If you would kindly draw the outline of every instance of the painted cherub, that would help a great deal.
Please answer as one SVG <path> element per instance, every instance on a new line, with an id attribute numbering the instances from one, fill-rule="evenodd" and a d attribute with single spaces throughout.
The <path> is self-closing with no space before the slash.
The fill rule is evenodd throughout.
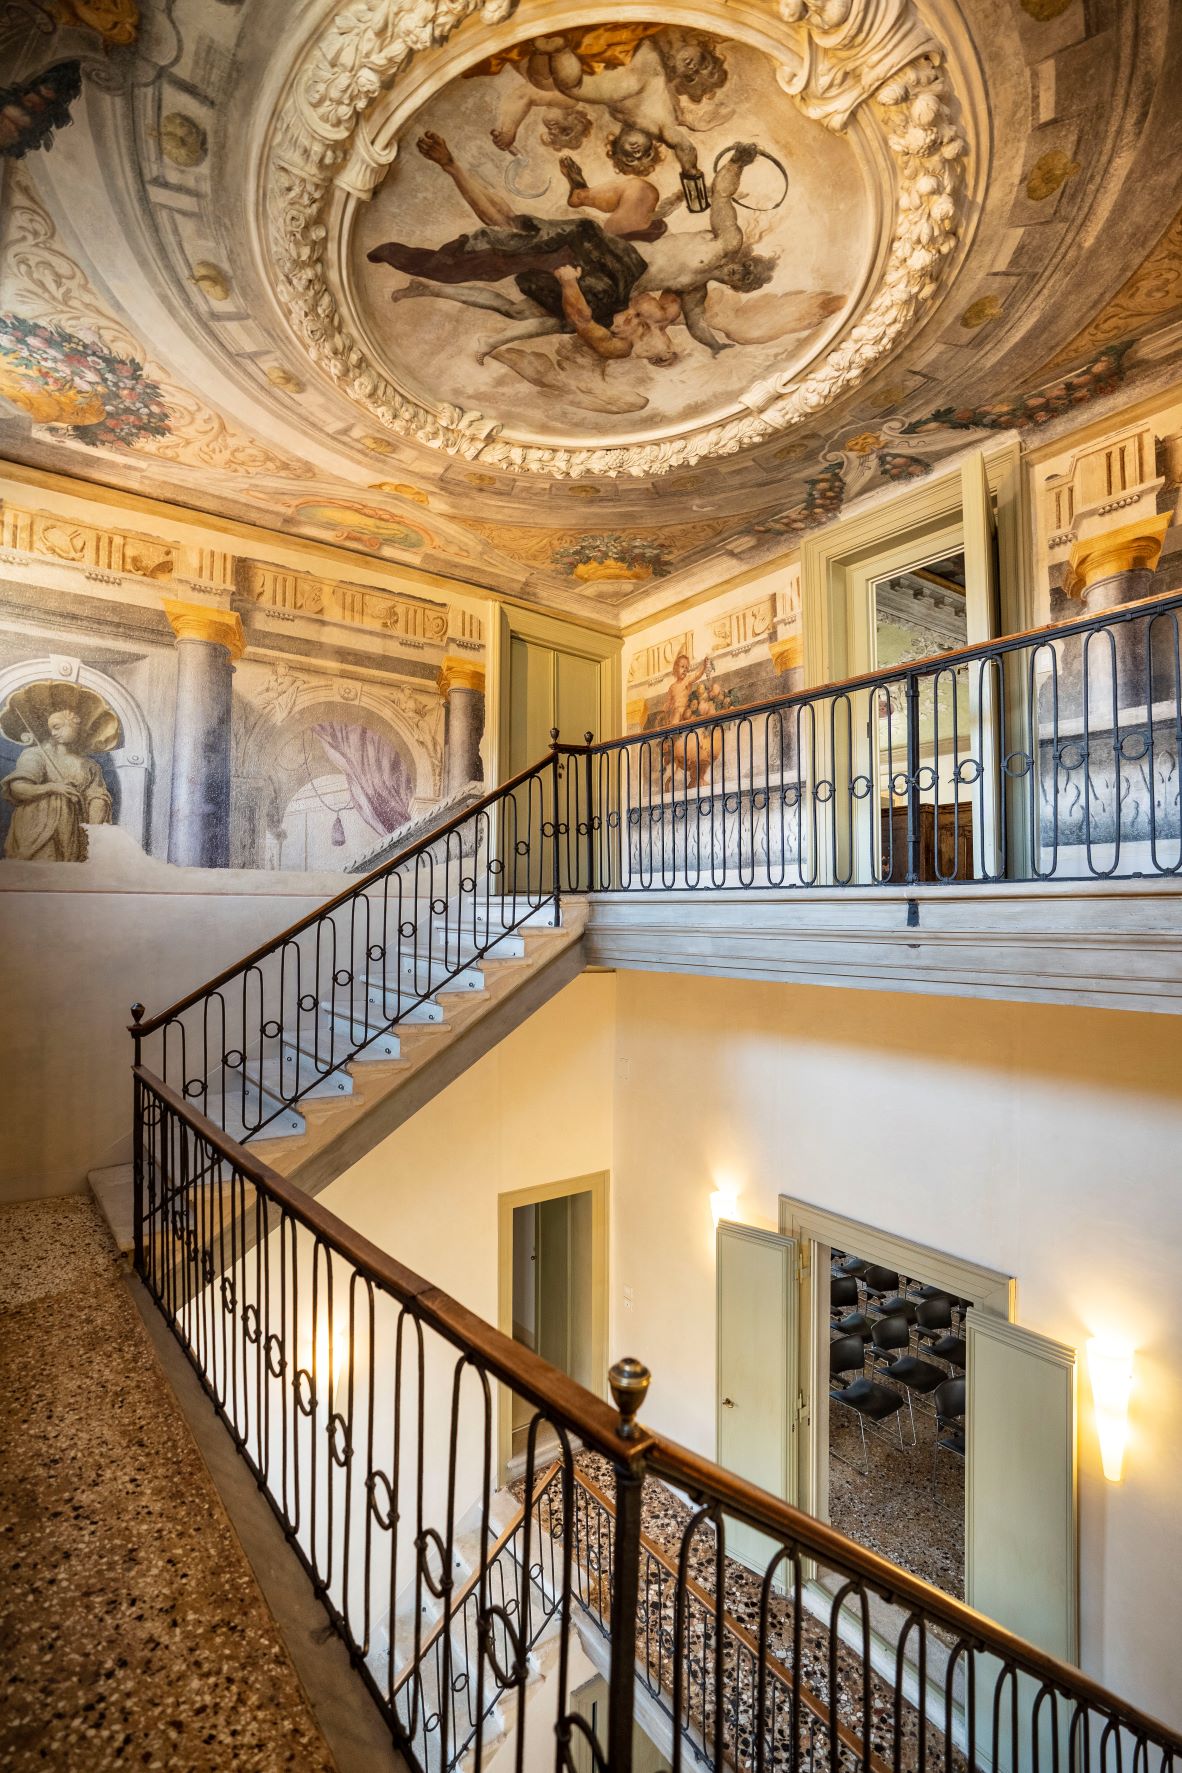
<path id="1" fill-rule="evenodd" d="M 696 103 L 720 89 L 727 79 L 726 62 L 709 37 L 692 29 L 635 25 L 607 27 L 608 43 L 602 27 L 537 38 L 506 56 L 491 58 L 471 73 L 496 73 L 512 65 L 523 81 L 506 102 L 491 134 L 496 147 L 511 152 L 522 124 L 534 107 L 556 108 L 564 105 L 602 105 L 618 125 L 634 127 L 672 150 L 684 174 L 698 172 L 698 153 L 679 107 L 680 98 Z"/>
<path id="2" fill-rule="evenodd" d="M 656 215 L 661 199 L 660 190 L 647 175 L 656 169 L 663 157 L 661 146 L 643 131 L 622 128 L 608 143 L 608 155 L 619 176 L 589 185 L 579 165 L 569 153 L 562 156 L 558 164 L 568 184 L 568 207 L 595 209 L 605 217 L 601 224 L 605 232 L 626 238 L 648 240 L 658 238 L 666 231 L 666 223 Z"/>
<path id="3" fill-rule="evenodd" d="M 672 680 L 662 701 L 658 717 L 659 724 L 665 726 L 680 725 L 693 717 L 691 703 L 695 687 L 700 685 L 697 713 L 703 715 L 715 711 L 710 693 L 714 674 L 713 662 L 707 657 L 695 671 L 688 655 L 682 650 L 674 660 Z M 661 749 L 663 770 L 661 787 L 664 792 L 672 787 L 675 770 L 682 772 L 686 787 L 696 787 L 712 768 L 721 739 L 720 729 L 712 728 L 702 733 L 687 733 L 663 742 Z"/>

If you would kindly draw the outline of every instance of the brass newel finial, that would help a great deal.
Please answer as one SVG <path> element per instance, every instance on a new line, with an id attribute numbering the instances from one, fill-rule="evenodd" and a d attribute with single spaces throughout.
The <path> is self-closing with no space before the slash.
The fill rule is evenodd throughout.
<path id="1" fill-rule="evenodd" d="M 622 1439 L 629 1440 L 637 1438 L 640 1432 L 639 1424 L 635 1419 L 647 1393 L 651 1380 L 650 1371 L 635 1357 L 624 1357 L 613 1365 L 609 1373 L 609 1383 L 621 1419 L 619 1432 Z"/>
<path id="2" fill-rule="evenodd" d="M 592 731 L 585 731 L 584 736 L 584 742 L 589 746 L 593 741 L 594 736 Z"/>
<path id="3" fill-rule="evenodd" d="M 560 735 L 560 730 L 558 727 L 550 728 L 550 738 L 552 747 L 557 745 Z"/>
<path id="4" fill-rule="evenodd" d="M 130 1008 L 130 1013 L 134 1023 L 138 1024 L 142 1019 L 145 1012 L 145 1006 L 141 1003 L 136 1002 Z"/>

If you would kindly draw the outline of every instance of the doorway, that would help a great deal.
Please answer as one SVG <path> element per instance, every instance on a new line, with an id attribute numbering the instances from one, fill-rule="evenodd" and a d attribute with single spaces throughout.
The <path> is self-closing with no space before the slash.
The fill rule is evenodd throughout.
<path id="1" fill-rule="evenodd" d="M 875 1532 L 886 1535 L 885 1555 L 965 1601 L 1054 1655 L 1073 1661 L 1078 1653 L 1078 1586 L 1076 1472 L 1076 1357 L 1073 1349 L 1017 1324 L 1014 1277 L 806 1202 L 780 1197 L 780 1231 L 800 1245 L 802 1274 L 797 1329 L 803 1432 L 798 1476 L 802 1508 L 867 1544 Z M 961 1584 L 928 1548 L 914 1548 L 916 1521 L 933 1506 L 947 1510 L 941 1538 L 963 1556 Z M 904 1357 L 941 1367 L 940 1387 L 963 1374 L 964 1386 L 940 1395 L 891 1376 L 890 1364 Z M 888 1410 L 873 1405 L 860 1423 L 854 1399 L 835 1409 L 833 1396 L 859 1382 L 897 1394 Z M 866 1514 L 889 1491 L 892 1472 L 896 1481 L 890 1508 Z M 898 1630 L 901 1616 L 880 1621 L 884 1643 Z M 833 1348 L 851 1334 L 859 1337 L 859 1350 Z M 856 1301 L 850 1294 L 851 1267 L 861 1274 Z M 869 1320 L 869 1330 L 844 1320 L 860 1315 Z M 851 1459 L 843 1472 L 833 1464 L 833 1454 Z M 944 1325 L 941 1299 L 951 1302 Z M 937 1345 L 954 1358 L 936 1359 Z M 894 1318 L 892 1330 L 874 1329 Z"/>
<path id="2" fill-rule="evenodd" d="M 875 741 L 880 808 L 881 877 L 886 883 L 906 880 L 909 867 L 909 808 L 907 795 L 896 792 L 901 770 L 919 778 L 915 864 L 918 881 L 973 879 L 973 794 L 958 785 L 973 742 L 969 666 L 950 666 L 919 680 L 915 705 L 911 707 L 903 678 L 880 693 Z M 869 669 L 884 670 L 953 652 L 968 645 L 965 554 L 962 549 L 891 572 L 870 582 Z"/>
<path id="3" fill-rule="evenodd" d="M 517 1191 L 500 1196 L 500 1328 L 517 1342 L 598 1395 L 604 1394 L 606 1375 L 607 1259 L 607 1175 L 600 1174 Z M 502 1387 L 498 1437 L 502 1484 L 524 1472 L 535 1409 L 515 1392 Z M 542 1423 L 536 1435 L 535 1461 L 550 1459 L 558 1449 L 557 1437 Z"/>

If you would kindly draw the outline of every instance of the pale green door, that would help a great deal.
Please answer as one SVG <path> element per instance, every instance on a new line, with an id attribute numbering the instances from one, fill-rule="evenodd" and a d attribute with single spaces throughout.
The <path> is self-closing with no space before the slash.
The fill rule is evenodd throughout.
<path id="1" fill-rule="evenodd" d="M 1048 1653 L 1074 1664 L 1078 1656 L 1076 1465 L 1076 1357 L 1073 1349 L 986 1312 L 972 1311 L 967 1318 L 966 1495 L 966 1598 L 969 1604 Z M 994 1689 L 1003 1665 L 991 1657 L 977 1658 L 977 1761 L 999 1773 L 1024 1773 L 1028 1768 L 1070 1764 L 1065 1734 L 1055 1761 L 1049 1706 L 1041 1707 L 1037 1762 L 1033 1742 L 1037 1684 L 1024 1678 L 1002 1689 L 1000 1742 L 994 1742 Z M 1015 1720 L 1018 1754 L 1013 1754 Z"/>
<path id="2" fill-rule="evenodd" d="M 798 1357 L 798 1327 L 795 1241 L 761 1229 L 723 1223 L 717 1231 L 717 1430 L 718 1462 L 731 1472 L 790 1502 L 795 1502 L 795 1433 Z M 774 1551 L 772 1542 L 745 1524 L 726 1520 L 727 1552 L 761 1571 Z"/>
<path id="3" fill-rule="evenodd" d="M 602 660 L 513 634 L 509 643 L 509 701 L 507 774 L 510 778 L 545 758 L 552 746 L 551 733 L 555 728 L 566 743 L 582 743 L 586 731 L 597 732 L 600 726 Z M 553 824 L 553 780 L 548 774 L 516 789 L 506 815 L 504 854 L 516 856 L 513 873 L 517 891 L 534 895 L 549 891 L 553 878 L 554 836 L 543 829 Z M 563 883 L 574 886 L 583 860 L 577 838 L 578 809 L 568 810 L 567 764 L 560 788 L 560 822 L 568 830 L 559 834 L 557 846 Z"/>

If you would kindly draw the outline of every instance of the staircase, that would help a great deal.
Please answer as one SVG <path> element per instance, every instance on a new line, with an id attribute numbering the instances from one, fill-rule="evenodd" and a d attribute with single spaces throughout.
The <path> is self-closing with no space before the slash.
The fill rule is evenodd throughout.
<path id="1" fill-rule="evenodd" d="M 343 893 L 170 1008 L 146 1020 L 141 1004 L 132 1011 L 136 1058 L 236 1144 L 258 1147 L 270 1167 L 311 1195 L 326 1187 L 574 978 L 583 967 L 586 900 L 563 896 L 585 857 L 569 816 L 565 760 L 557 747 L 550 757 L 418 837 Z M 88 1178 L 122 1248 L 131 1248 L 133 1164 L 93 1171 Z"/>

